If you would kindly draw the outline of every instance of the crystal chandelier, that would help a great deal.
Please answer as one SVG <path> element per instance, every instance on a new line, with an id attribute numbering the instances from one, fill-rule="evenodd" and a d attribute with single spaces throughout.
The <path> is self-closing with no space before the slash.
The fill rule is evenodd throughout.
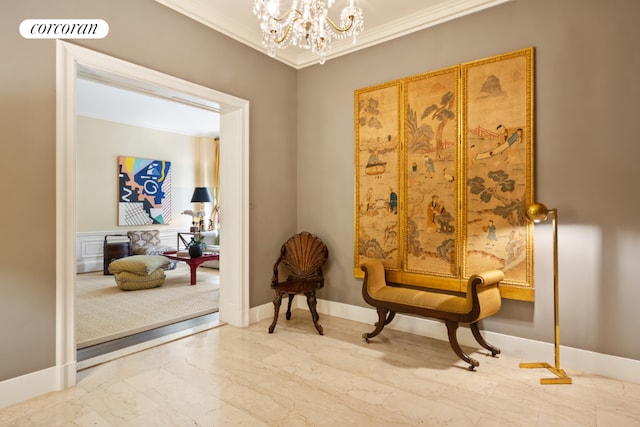
<path id="1" fill-rule="evenodd" d="M 319 55 L 321 65 L 325 62 L 327 53 L 331 50 L 332 40 L 352 37 L 355 45 L 357 35 L 362 31 L 364 22 L 362 10 L 354 6 L 354 0 L 350 0 L 349 5 L 342 10 L 338 25 L 328 15 L 328 10 L 333 4 L 335 0 L 293 0 L 290 8 L 281 14 L 279 0 L 255 0 L 253 12 L 259 18 L 262 32 L 262 42 L 271 57 L 276 56 L 276 48 L 283 49 L 291 45 L 310 50 L 315 54 Z"/>

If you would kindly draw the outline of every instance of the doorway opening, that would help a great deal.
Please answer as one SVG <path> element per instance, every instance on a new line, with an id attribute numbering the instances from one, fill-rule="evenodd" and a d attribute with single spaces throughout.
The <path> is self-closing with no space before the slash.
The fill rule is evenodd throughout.
<path id="1" fill-rule="evenodd" d="M 201 317 L 218 310 L 219 275 L 216 262 L 205 263 L 198 271 L 198 286 L 189 286 L 188 265 L 175 261 L 167 271 L 162 286 L 133 292 L 124 292 L 115 285 L 114 277 L 108 274 L 107 261 L 110 257 L 99 253 L 101 247 L 108 255 L 121 256 L 129 231 L 153 229 L 162 240 L 161 246 L 180 248 L 185 242 L 181 234 L 193 227 L 193 217 L 184 213 L 186 208 L 201 209 L 206 220 L 216 204 L 219 192 L 217 175 L 219 150 L 220 116 L 217 105 L 197 101 L 162 87 L 125 80 L 113 74 L 79 65 L 76 83 L 76 170 L 77 266 L 75 304 L 77 359 L 79 365 L 90 367 L 94 358 L 100 363 L 105 354 L 197 326 L 204 329 Z M 115 158 L 123 155 L 146 159 L 165 159 L 170 166 L 167 193 L 171 216 L 163 218 L 160 224 L 151 224 L 150 215 L 124 215 L 114 207 L 122 181 L 117 179 Z M 194 188 L 202 186 L 211 188 L 212 205 L 188 203 Z M 116 252 L 106 250 L 106 237 L 115 242 Z M 212 232 L 208 232 L 207 243 L 216 244 Z M 219 326 L 219 321 L 207 321 L 210 327 Z M 213 228 L 213 220 L 208 225 Z"/>
<path id="2" fill-rule="evenodd" d="M 225 142 L 220 151 L 220 188 L 225 197 L 221 208 L 225 213 L 223 227 L 226 237 L 220 243 L 220 259 L 221 283 L 220 298 L 219 321 L 237 326 L 247 326 L 249 322 L 249 246 L 248 196 L 249 192 L 248 168 L 249 140 L 249 105 L 248 101 L 124 61 L 58 40 L 56 44 L 57 67 L 56 72 L 57 97 L 56 176 L 56 287 L 57 291 L 56 312 L 56 366 L 59 371 L 59 389 L 74 385 L 76 381 L 75 311 L 74 304 L 75 294 L 76 226 L 75 195 L 76 167 L 75 160 L 77 147 L 75 123 L 76 107 L 76 80 L 80 69 L 93 70 L 129 84 L 150 85 L 163 88 L 172 94 L 208 105 L 215 105 L 220 111 L 221 124 L 220 139 Z"/>

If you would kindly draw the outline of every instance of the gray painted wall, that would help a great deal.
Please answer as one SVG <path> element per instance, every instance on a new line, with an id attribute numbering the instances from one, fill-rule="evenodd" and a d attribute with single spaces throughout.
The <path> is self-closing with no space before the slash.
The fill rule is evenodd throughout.
<path id="1" fill-rule="evenodd" d="M 110 29 L 108 37 L 101 40 L 77 41 L 79 45 L 245 99 L 250 100 L 250 164 L 251 306 L 272 299 L 269 284 L 273 263 L 282 241 L 296 232 L 296 71 L 289 67 L 189 19 L 152 0 L 59 0 L 52 2 L 37 0 L 3 0 L 0 6 L 0 51 L 2 58 L 0 69 L 0 124 L 3 154 L 0 158 L 0 192 L 4 200 L 0 215 L 0 225 L 5 244 L 0 246 L 0 375 L 0 381 L 55 366 L 55 134 L 55 42 L 51 40 L 25 40 L 18 33 L 19 22 L 28 18 L 100 18 L 108 22 Z"/>
<path id="2" fill-rule="evenodd" d="M 638 222 L 640 171 L 636 162 L 640 155 L 638 105 L 640 94 L 640 58 L 638 54 L 640 3 L 636 0 L 517 0 L 343 57 L 298 72 L 298 228 L 312 230 L 325 239 L 331 251 L 326 286 L 318 298 L 364 306 L 360 280 L 353 278 L 353 108 L 353 90 L 531 46 L 536 55 L 535 151 L 537 199 L 559 211 L 561 345 L 640 360 L 640 319 L 636 314 L 640 291 L 636 277 L 640 277 L 640 226 Z M 550 224 L 535 227 L 535 262 L 536 303 L 505 300 L 501 313 L 483 322 L 485 330 L 553 343 L 553 304 Z"/>
<path id="3" fill-rule="evenodd" d="M 370 85 L 526 47 L 536 47 L 536 182 L 538 199 L 560 212 L 561 306 L 563 345 L 640 360 L 640 321 L 633 311 L 640 294 L 635 278 L 640 271 L 636 258 L 640 250 L 640 228 L 636 221 L 639 203 L 635 194 L 640 175 L 635 163 L 640 151 L 637 100 L 640 96 L 637 16 L 640 11 L 638 0 L 519 0 L 306 69 L 296 71 L 149 0 L 56 0 L 12 0 L 3 2 L 0 17 L 0 125 L 4 155 L 0 157 L 0 192 L 5 200 L 0 216 L 4 245 L 0 245 L 0 381 L 54 366 L 55 362 L 55 47 L 54 41 L 21 39 L 17 29 L 23 19 L 38 17 L 101 18 L 111 25 L 107 39 L 78 42 L 83 46 L 251 101 L 250 210 L 251 255 L 250 306 L 268 303 L 272 297 L 268 284 L 272 263 L 282 241 L 298 230 L 310 230 L 324 239 L 330 248 L 326 287 L 318 297 L 361 306 L 360 281 L 353 277 L 353 91 Z M 551 241 L 537 238 L 548 234 L 548 225 L 536 229 L 536 304 L 506 300 L 502 311 L 483 325 L 486 330 L 552 342 L 551 266 L 547 261 Z"/>

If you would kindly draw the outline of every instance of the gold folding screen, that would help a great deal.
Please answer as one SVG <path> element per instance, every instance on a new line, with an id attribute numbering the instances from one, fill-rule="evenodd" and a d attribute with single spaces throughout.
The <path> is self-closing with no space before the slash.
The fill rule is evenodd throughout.
<path id="1" fill-rule="evenodd" d="M 507 277 L 500 287 L 504 297 L 523 300 L 534 300 L 531 227 L 524 216 L 526 206 L 533 201 L 533 47 L 390 82 L 355 91 L 355 216 L 354 273 L 361 278 L 360 265 L 371 258 L 384 262 L 389 281 L 460 292 L 471 274 L 490 269 L 502 269 Z"/>

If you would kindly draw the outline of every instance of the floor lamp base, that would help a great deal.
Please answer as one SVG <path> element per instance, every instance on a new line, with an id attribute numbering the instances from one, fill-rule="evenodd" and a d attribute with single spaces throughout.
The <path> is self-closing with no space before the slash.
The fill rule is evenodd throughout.
<path id="1" fill-rule="evenodd" d="M 566 373 L 563 369 L 557 368 L 547 363 L 543 362 L 535 362 L 533 363 L 522 363 L 518 366 L 521 368 L 545 368 L 556 375 L 558 378 L 544 378 L 540 379 L 540 384 L 572 384 L 572 379 Z"/>

